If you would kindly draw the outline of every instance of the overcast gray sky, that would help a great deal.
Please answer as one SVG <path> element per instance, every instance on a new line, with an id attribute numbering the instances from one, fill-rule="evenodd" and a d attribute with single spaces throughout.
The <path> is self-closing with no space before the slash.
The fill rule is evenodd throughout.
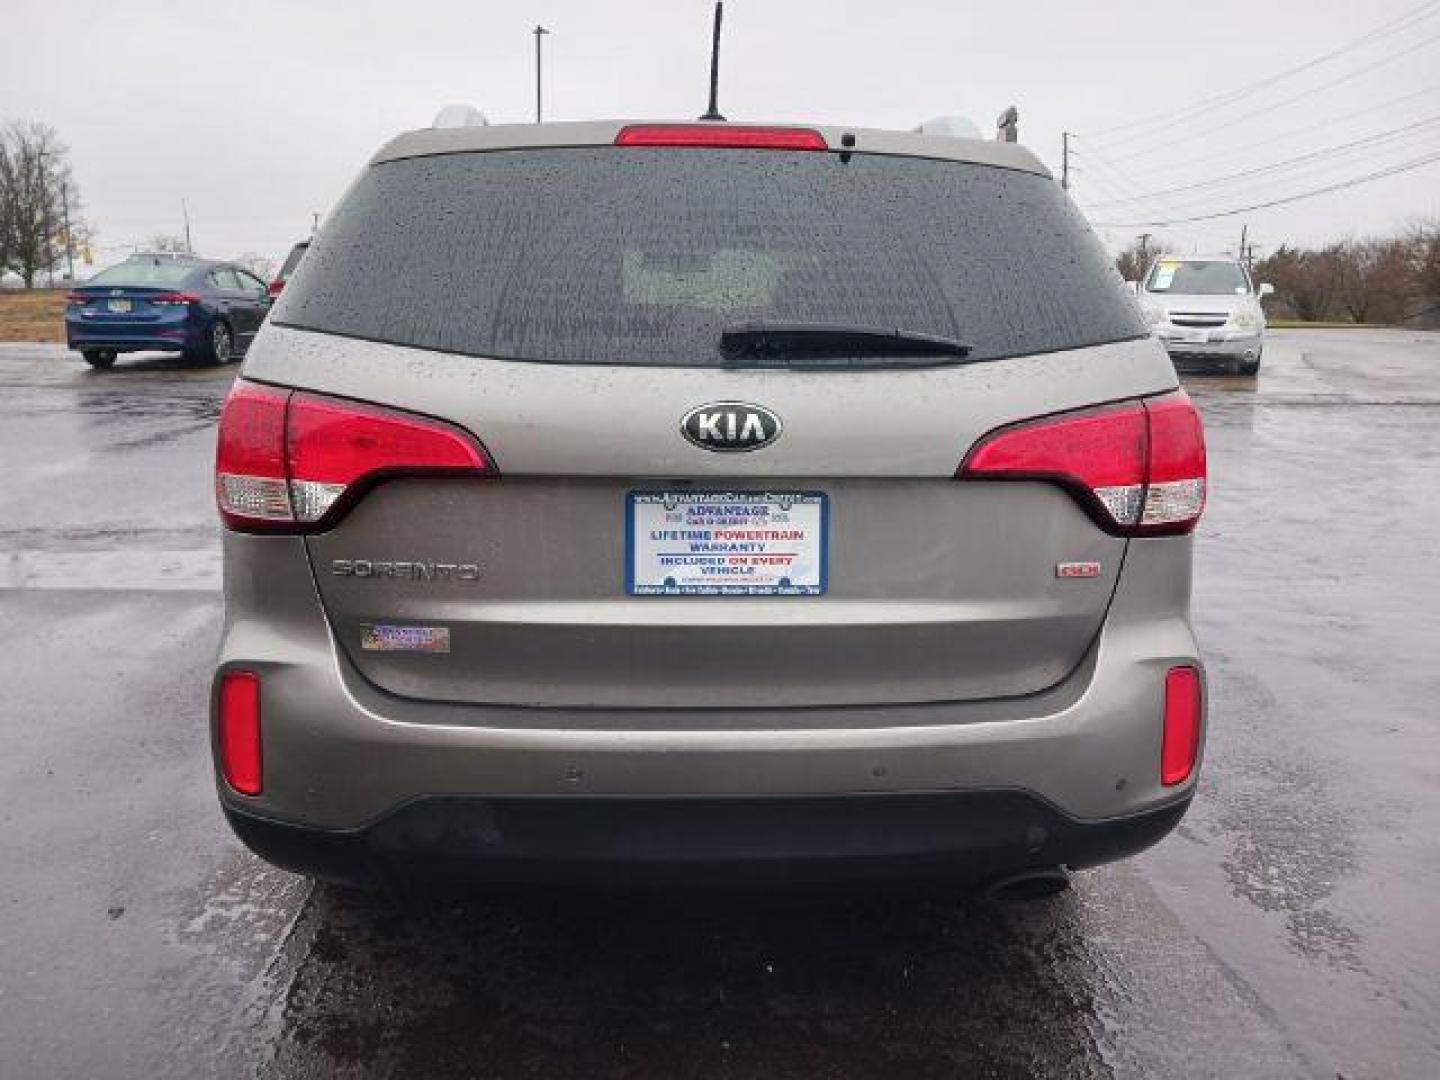
<path id="1" fill-rule="evenodd" d="M 548 0 L 533 3 L 421 0 L 5 0 L 0 5 L 0 119 L 30 118 L 54 125 L 71 148 L 75 175 L 106 258 L 159 232 L 178 232 L 182 197 L 190 204 L 197 249 L 222 258 L 252 251 L 278 256 L 309 231 L 311 212 L 327 210 L 375 148 L 398 130 L 426 125 L 445 102 L 473 102 L 495 122 L 529 121 L 533 108 L 533 24 L 545 24 L 546 118 L 693 117 L 704 109 L 710 0 Z M 1194 215 L 1260 202 L 1440 154 L 1440 4 L 1406 0 L 1191 0 L 1183 4 L 1049 0 L 851 3 L 843 0 L 730 0 L 726 7 L 721 106 L 731 120 L 811 121 L 902 128 L 939 114 L 969 114 L 988 132 L 1004 105 L 1020 107 L 1022 139 L 1058 170 L 1061 130 L 1078 132 L 1074 193 L 1097 221 L 1129 222 Z M 1233 246 L 1244 219 L 1261 244 L 1398 230 L 1414 217 L 1440 215 L 1440 161 L 1372 184 L 1239 218 L 1153 229 L 1188 249 Z M 1337 49 L 1413 11 L 1415 19 L 1296 76 L 1180 119 L 1100 136 L 1104 129 L 1228 92 Z M 1265 166 L 1411 124 L 1421 125 L 1397 137 L 1217 185 L 1136 201 L 1133 197 Z M 1139 229 L 1104 229 L 1115 242 Z"/>

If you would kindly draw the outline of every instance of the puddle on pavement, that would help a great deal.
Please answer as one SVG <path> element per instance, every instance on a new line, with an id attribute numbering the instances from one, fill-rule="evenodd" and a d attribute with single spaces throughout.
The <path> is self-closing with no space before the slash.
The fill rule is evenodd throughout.
<path id="1" fill-rule="evenodd" d="M 511 1076 L 897 1076 L 1096 1077 L 1105 1074 L 1096 1046 L 1089 980 L 1056 979 L 1052 967 L 1080 948 L 1073 918 L 1058 917 L 1043 964 L 995 908 L 932 902 L 775 903 L 758 901 L 517 898 L 502 901 L 400 900 L 321 887 L 314 895 L 293 939 L 306 944 L 283 1003 L 282 1036 L 269 1070 L 275 1075 Z"/>

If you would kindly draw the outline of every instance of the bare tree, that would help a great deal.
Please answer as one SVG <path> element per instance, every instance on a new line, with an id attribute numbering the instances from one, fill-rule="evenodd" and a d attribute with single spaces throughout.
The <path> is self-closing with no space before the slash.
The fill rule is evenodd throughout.
<path id="1" fill-rule="evenodd" d="M 40 123 L 19 121 L 0 127 L 0 254 L 4 254 L 0 269 L 13 270 L 29 288 L 41 273 L 51 272 L 73 252 L 77 235 L 88 237 L 89 231 L 80 217 L 80 202 L 67 159 L 68 151 L 53 128 Z"/>
<path id="2" fill-rule="evenodd" d="M 233 258 L 231 261 L 247 269 L 256 276 L 267 282 L 273 279 L 276 269 L 274 260 L 270 257 L 253 252 L 247 252 Z"/>
<path id="3" fill-rule="evenodd" d="M 1116 266 L 1124 280 L 1136 282 L 1141 281 L 1153 260 L 1174 250 L 1173 246 L 1166 240 L 1149 234 L 1140 234 L 1130 244 L 1116 256 Z"/>
<path id="4" fill-rule="evenodd" d="M 1414 319 L 1425 325 L 1440 325 L 1440 219 L 1416 224 L 1407 238 L 1410 265 L 1411 305 L 1406 314 L 1407 319 Z"/>
<path id="5" fill-rule="evenodd" d="M 156 234 L 149 239 L 144 246 L 145 251 L 157 253 L 188 254 L 189 248 L 184 237 L 172 234 Z"/>
<path id="6" fill-rule="evenodd" d="M 1273 284 L 1280 300 L 1287 305 L 1296 317 L 1304 321 L 1322 321 L 1333 311 L 1340 278 L 1341 245 L 1335 244 L 1321 250 L 1308 250 L 1282 244 L 1273 254 L 1257 262 L 1255 277 Z"/>
<path id="7" fill-rule="evenodd" d="M 0 131 L 0 278 L 8 271 L 12 261 L 11 257 L 16 229 L 16 201 L 11 195 L 14 170 L 8 142 Z"/>
<path id="8" fill-rule="evenodd" d="M 1349 240 L 1333 247 L 1333 266 L 1336 279 L 1335 293 L 1340 306 L 1354 323 L 1372 322 L 1391 323 L 1403 320 L 1411 290 L 1412 264 L 1410 245 L 1404 240 L 1393 238 L 1384 239 Z"/>

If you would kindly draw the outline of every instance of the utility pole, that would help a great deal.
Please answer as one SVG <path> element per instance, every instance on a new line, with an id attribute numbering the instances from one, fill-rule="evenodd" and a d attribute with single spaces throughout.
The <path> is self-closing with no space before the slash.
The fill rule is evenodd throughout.
<path id="1" fill-rule="evenodd" d="M 50 151 L 41 149 L 37 155 L 39 166 L 39 186 L 41 197 L 41 257 L 44 261 L 50 287 L 54 287 L 53 258 L 53 250 L 51 246 L 51 226 L 49 217 L 48 174 L 47 158 L 51 156 Z M 27 286 L 31 283 L 27 281 Z"/>
<path id="2" fill-rule="evenodd" d="M 1248 243 L 1242 251 L 1242 256 L 1246 266 L 1247 271 L 1253 278 L 1254 270 L 1255 252 L 1257 248 L 1263 246 L 1252 241 Z"/>
<path id="3" fill-rule="evenodd" d="M 318 229 L 320 218 L 320 212 L 312 212 L 312 238 L 318 233 Z"/>
<path id="4" fill-rule="evenodd" d="M 1153 234 L 1146 232 L 1139 235 L 1140 247 L 1140 257 L 1141 271 L 1142 275 L 1148 267 L 1148 242 Z"/>
<path id="5" fill-rule="evenodd" d="M 68 213 L 68 179 L 61 177 L 62 221 L 65 234 L 65 250 L 67 266 L 68 279 L 73 282 L 74 278 L 73 248 L 72 237 Z"/>
<path id="6" fill-rule="evenodd" d="M 191 234 L 190 219 L 186 202 L 182 197 L 181 201 L 186 249 L 187 254 L 193 254 L 193 247 L 191 239 Z"/>
<path id="7" fill-rule="evenodd" d="M 535 37 L 535 120 L 537 124 L 542 123 L 542 36 L 551 33 L 542 26 L 537 24 L 532 32 Z"/>
<path id="8" fill-rule="evenodd" d="M 1070 166 L 1070 145 L 1071 133 L 1066 131 L 1062 133 L 1062 169 L 1061 185 L 1064 190 L 1069 190 Z"/>
<path id="9" fill-rule="evenodd" d="M 1245 255 L 1247 243 L 1248 222 L 1242 223 L 1238 254 L 1243 261 Z"/>

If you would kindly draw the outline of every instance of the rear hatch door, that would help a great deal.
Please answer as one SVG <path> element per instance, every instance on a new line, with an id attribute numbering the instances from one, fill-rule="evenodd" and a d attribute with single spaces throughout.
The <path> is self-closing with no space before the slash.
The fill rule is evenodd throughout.
<path id="1" fill-rule="evenodd" d="M 607 148 L 454 155 L 376 165 L 331 220 L 247 361 L 248 376 L 439 416 L 476 434 L 499 467 L 500 479 L 396 478 L 370 492 L 333 528 L 308 540 L 321 598 L 345 655 L 374 684 L 404 697 L 485 704 L 617 708 L 773 708 L 955 701 L 1029 694 L 1055 684 L 1080 661 L 1102 624 L 1126 545 L 1098 528 L 1065 492 L 1044 483 L 967 483 L 953 479 L 966 450 L 987 431 L 1028 417 L 1171 388 L 1174 371 L 1139 321 L 1099 246 L 1049 178 L 1006 169 L 900 158 L 748 151 L 631 151 Z M 968 344 L 968 354 L 903 360 L 860 343 L 803 359 L 784 347 L 738 358 L 721 347 L 727 329 L 766 321 L 901 329 Z M 1094 577 L 1060 577 L 1058 566 L 1093 563 Z M 746 447 L 706 445 L 744 439 L 751 410 L 760 417 Z"/>

